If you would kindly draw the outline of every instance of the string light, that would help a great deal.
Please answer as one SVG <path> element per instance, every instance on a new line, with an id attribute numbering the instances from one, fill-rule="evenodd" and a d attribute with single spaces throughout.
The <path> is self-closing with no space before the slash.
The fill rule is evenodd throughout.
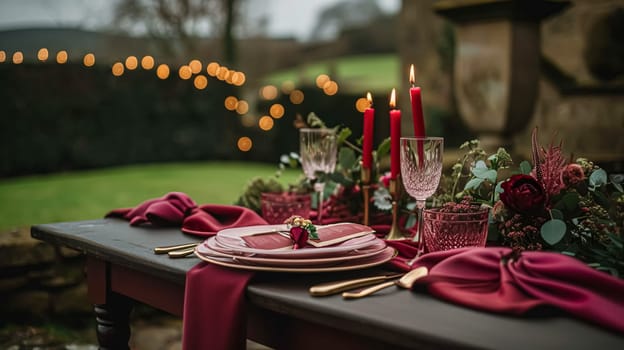
<path id="1" fill-rule="evenodd" d="M 247 152 L 250 151 L 253 145 L 253 144 L 252 140 L 248 137 L 245 136 L 238 139 L 237 144 L 238 149 L 243 152 Z"/>
<path id="2" fill-rule="evenodd" d="M 157 67 L 156 71 L 157 77 L 162 80 L 166 79 L 169 77 L 170 73 L 170 69 L 168 65 L 166 64 L 161 64 Z"/>
<path id="3" fill-rule="evenodd" d="M 89 53 L 85 55 L 83 59 L 83 64 L 87 67 L 91 67 L 95 65 L 95 56 L 93 53 Z"/>
<path id="4" fill-rule="evenodd" d="M 68 60 L 68 55 L 67 51 L 63 50 L 62 50 L 58 52 L 56 56 L 56 60 L 58 64 L 65 64 Z"/>
<path id="5" fill-rule="evenodd" d="M 12 60 L 14 64 L 19 64 L 23 63 L 23 53 L 20 51 L 15 51 L 13 55 Z"/>
<path id="6" fill-rule="evenodd" d="M 148 55 L 149 56 L 144 56 L 141 60 L 141 67 L 145 70 L 150 70 L 154 67 L 155 63 L 154 59 L 153 57 Z"/>
<path id="7" fill-rule="evenodd" d="M 135 70 L 138 66 L 138 60 L 136 56 L 128 56 L 125 61 L 125 65 L 128 70 Z"/>
<path id="8" fill-rule="evenodd" d="M 38 61 L 39 59 L 41 62 L 45 62 L 49 57 L 49 53 L 47 48 L 40 48 L 37 54 Z"/>

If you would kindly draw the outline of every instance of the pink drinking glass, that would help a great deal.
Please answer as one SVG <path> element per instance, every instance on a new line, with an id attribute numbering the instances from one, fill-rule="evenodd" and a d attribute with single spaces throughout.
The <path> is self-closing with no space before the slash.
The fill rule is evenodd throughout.
<path id="1" fill-rule="evenodd" d="M 308 194 L 285 193 L 261 193 L 261 203 L 262 217 L 270 224 L 283 224 L 286 219 L 293 215 L 297 215 L 305 218 L 309 217 L 311 205 L 311 196 Z"/>
<path id="2" fill-rule="evenodd" d="M 452 213 L 440 211 L 438 208 L 424 210 L 424 226 L 423 237 L 427 252 L 431 252 L 466 247 L 484 247 L 486 243 L 488 230 L 488 222 L 489 208 L 482 208 L 478 211 L 465 213 Z"/>

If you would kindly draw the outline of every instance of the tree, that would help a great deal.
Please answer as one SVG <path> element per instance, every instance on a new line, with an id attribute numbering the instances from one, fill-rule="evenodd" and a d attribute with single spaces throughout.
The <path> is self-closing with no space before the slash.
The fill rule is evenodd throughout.
<path id="1" fill-rule="evenodd" d="M 145 32 L 159 42 L 162 49 L 167 53 L 173 55 L 191 55 L 197 52 L 198 39 L 206 35 L 222 38 L 224 60 L 232 64 L 235 59 L 235 41 L 233 35 L 236 19 L 237 6 L 240 0 L 120 0 L 115 7 L 115 25 L 131 32 Z"/>

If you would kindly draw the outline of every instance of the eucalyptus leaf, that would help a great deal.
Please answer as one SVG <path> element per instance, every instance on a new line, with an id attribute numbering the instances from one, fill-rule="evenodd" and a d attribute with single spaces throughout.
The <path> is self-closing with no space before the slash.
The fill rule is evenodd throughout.
<path id="1" fill-rule="evenodd" d="M 607 183 L 607 174 L 605 170 L 601 169 L 596 169 L 598 170 L 593 171 L 589 178 L 589 182 L 591 186 L 595 187 L 599 187 Z"/>
<path id="2" fill-rule="evenodd" d="M 624 192 L 624 189 L 620 183 L 616 183 L 614 182 L 612 183 L 615 188 L 620 192 Z"/>
<path id="3" fill-rule="evenodd" d="M 356 164 L 357 161 L 355 152 L 353 149 L 346 147 L 341 147 L 338 155 L 339 161 L 340 166 L 344 169 L 349 169 L 353 168 Z"/>
<path id="4" fill-rule="evenodd" d="M 377 149 L 377 155 L 378 159 L 383 157 L 389 154 L 390 150 L 390 138 L 386 138 L 380 143 Z"/>
<path id="5" fill-rule="evenodd" d="M 566 224 L 561 220 L 557 219 L 553 219 L 548 221 L 543 224 L 540 231 L 541 235 L 545 242 L 552 246 L 556 244 L 562 240 L 565 235 L 566 231 Z"/>
<path id="6" fill-rule="evenodd" d="M 555 219 L 564 220 L 565 218 L 563 212 L 557 209 L 551 209 L 550 213 L 552 218 Z"/>
<path id="7" fill-rule="evenodd" d="M 345 128 L 340 129 L 340 130 L 337 136 L 337 142 L 339 145 L 343 143 L 350 135 L 351 137 L 352 132 L 350 129 L 345 127 Z"/>
<path id="8" fill-rule="evenodd" d="M 484 179 L 480 178 L 474 178 L 467 182 L 463 190 L 476 189 L 483 183 Z"/>
<path id="9" fill-rule="evenodd" d="M 477 169 L 488 169 L 487 165 L 486 164 L 483 160 L 478 160 L 475 164 L 474 168 Z"/>
<path id="10" fill-rule="evenodd" d="M 495 187 L 495 193 L 499 194 L 504 192 L 504 188 L 503 190 L 502 185 L 503 181 L 501 181 L 497 183 Z"/>
<path id="11" fill-rule="evenodd" d="M 408 215 L 405 225 L 405 229 L 406 227 L 408 229 L 416 225 L 417 222 L 416 218 L 417 219 L 416 215 L 412 213 Z"/>
<path id="12" fill-rule="evenodd" d="M 531 173 L 532 167 L 528 161 L 522 161 L 520 164 L 520 169 L 521 173 L 527 175 Z"/>
<path id="13" fill-rule="evenodd" d="M 474 168 L 470 171 L 478 178 L 485 179 L 491 182 L 491 183 L 495 183 L 496 181 L 497 175 L 497 171 L 492 169 L 485 168 Z"/>

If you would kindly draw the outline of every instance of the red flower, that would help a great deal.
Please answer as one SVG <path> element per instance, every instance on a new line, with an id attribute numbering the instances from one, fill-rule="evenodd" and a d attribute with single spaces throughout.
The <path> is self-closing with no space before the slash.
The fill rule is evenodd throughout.
<path id="1" fill-rule="evenodd" d="M 566 166 L 561 173 L 562 182 L 568 186 L 572 186 L 576 185 L 585 179 L 585 176 L 583 168 L 580 164 L 573 163 Z"/>
<path id="2" fill-rule="evenodd" d="M 506 181 L 501 184 L 504 192 L 500 194 L 500 198 L 506 207 L 518 213 L 525 214 L 538 214 L 543 211 L 545 206 L 547 197 L 542 187 L 536 179 L 528 175 L 520 174 L 512 176 Z"/>
<path id="3" fill-rule="evenodd" d="M 294 243 L 293 248 L 293 249 L 297 249 L 302 248 L 306 245 L 308 239 L 309 233 L 307 230 L 301 227 L 296 226 L 290 228 L 290 236 Z"/>

